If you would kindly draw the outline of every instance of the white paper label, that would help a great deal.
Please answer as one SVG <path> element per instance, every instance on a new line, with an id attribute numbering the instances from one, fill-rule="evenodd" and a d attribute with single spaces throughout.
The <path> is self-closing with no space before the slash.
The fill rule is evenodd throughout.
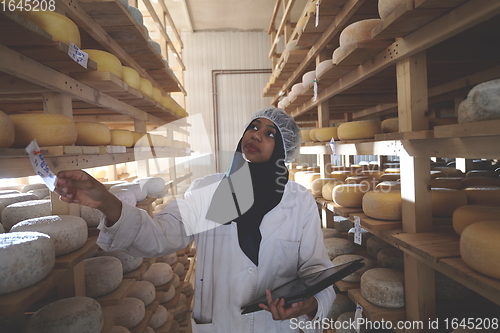
<path id="1" fill-rule="evenodd" d="M 25 149 L 28 154 L 35 173 L 39 175 L 43 180 L 47 187 L 52 191 L 54 191 L 57 179 L 56 175 L 52 172 L 47 164 L 44 159 L 41 151 L 35 139 Z"/>
<path id="2" fill-rule="evenodd" d="M 319 7 L 320 5 L 319 0 L 318 0 L 315 5 L 316 7 L 316 12 L 315 23 L 315 27 L 318 27 L 319 23 Z"/>
<path id="3" fill-rule="evenodd" d="M 360 329 L 361 329 L 358 324 L 359 319 L 363 318 L 362 317 L 363 308 L 362 307 L 359 303 L 357 303 L 354 317 L 355 329 L 357 333 L 360 333 Z"/>
<path id="4" fill-rule="evenodd" d="M 318 91 L 318 86 L 317 81 L 318 80 L 314 79 L 313 84 L 313 90 L 314 94 L 313 99 L 314 103 L 317 99 Z"/>
<path id="5" fill-rule="evenodd" d="M 71 41 L 68 50 L 68 55 L 76 62 L 82 66 L 82 67 L 87 68 L 88 60 L 88 55 L 86 52 L 82 51 L 72 42 Z"/>
<path id="6" fill-rule="evenodd" d="M 336 150 L 336 143 L 333 137 L 332 137 L 329 143 L 332 151 L 332 153 L 335 157 L 337 155 Z"/>
<path id="7" fill-rule="evenodd" d="M 355 228 L 354 241 L 355 244 L 362 245 L 362 234 L 361 230 L 360 217 L 358 216 L 354 216 L 354 224 Z"/>

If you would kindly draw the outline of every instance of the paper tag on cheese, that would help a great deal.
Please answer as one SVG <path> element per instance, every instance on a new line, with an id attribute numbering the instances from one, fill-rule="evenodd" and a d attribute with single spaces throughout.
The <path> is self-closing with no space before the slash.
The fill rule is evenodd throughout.
<path id="1" fill-rule="evenodd" d="M 43 180 L 46 185 L 50 190 L 50 191 L 54 191 L 56 182 L 58 177 L 52 172 L 44 159 L 41 151 L 35 139 L 25 149 L 28 154 L 35 173 L 39 175 Z"/>
<path id="2" fill-rule="evenodd" d="M 314 103 L 317 99 L 318 91 L 318 86 L 317 81 L 318 80 L 314 79 L 313 84 L 313 90 L 314 94 L 313 99 Z"/>
<path id="3" fill-rule="evenodd" d="M 360 217 L 358 216 L 354 216 L 354 228 L 355 226 L 354 242 L 355 244 L 362 245 L 362 234 L 361 230 Z"/>
<path id="4" fill-rule="evenodd" d="M 332 137 L 329 143 L 332 151 L 332 153 L 335 157 L 337 155 L 336 150 L 336 143 L 333 137 Z"/>
<path id="5" fill-rule="evenodd" d="M 315 25 L 315 27 L 318 27 L 319 23 L 319 11 L 320 1 L 318 0 L 315 5 L 316 7 Z"/>
<path id="6" fill-rule="evenodd" d="M 363 308 L 362 307 L 359 303 L 357 303 L 354 317 L 355 329 L 357 333 L 360 333 L 361 328 L 359 327 L 358 322 L 362 317 Z"/>
<path id="7" fill-rule="evenodd" d="M 85 52 L 81 50 L 72 42 L 71 41 L 68 50 L 68 55 L 76 62 L 82 66 L 82 67 L 87 68 L 88 60 L 88 54 Z"/>

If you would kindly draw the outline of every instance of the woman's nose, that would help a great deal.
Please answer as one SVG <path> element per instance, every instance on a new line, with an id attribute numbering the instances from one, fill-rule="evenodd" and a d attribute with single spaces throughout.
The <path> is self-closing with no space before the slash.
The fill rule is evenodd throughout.
<path id="1" fill-rule="evenodd" d="M 260 131 L 256 131 L 252 134 L 252 138 L 258 141 L 261 141 L 261 135 Z"/>

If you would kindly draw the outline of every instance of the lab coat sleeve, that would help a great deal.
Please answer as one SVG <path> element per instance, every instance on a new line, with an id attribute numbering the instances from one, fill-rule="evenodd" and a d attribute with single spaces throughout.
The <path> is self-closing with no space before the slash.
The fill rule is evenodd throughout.
<path id="1" fill-rule="evenodd" d="M 303 201 L 305 206 L 303 213 L 299 218 L 303 219 L 304 223 L 303 230 L 303 237 L 301 243 L 299 269 L 299 275 L 307 274 L 308 271 L 328 268 L 333 266 L 326 251 L 321 230 L 321 224 L 316 204 L 313 197 L 309 193 L 305 193 Z M 336 296 L 332 285 L 314 296 L 318 303 L 318 307 L 314 321 L 320 321 L 326 317 Z M 306 329 L 304 333 L 314 333 L 321 332 L 321 330 L 310 329 Z M 299 319 L 305 320 L 304 317 Z"/>

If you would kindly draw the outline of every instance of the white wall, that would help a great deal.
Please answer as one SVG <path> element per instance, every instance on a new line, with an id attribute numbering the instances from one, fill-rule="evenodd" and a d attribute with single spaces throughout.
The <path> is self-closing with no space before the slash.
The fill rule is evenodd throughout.
<path id="1" fill-rule="evenodd" d="M 268 56 L 270 47 L 268 34 L 264 32 L 183 32 L 181 36 L 184 44 L 182 56 L 186 69 L 184 73 L 184 86 L 187 92 L 186 101 L 186 109 L 190 115 L 187 121 L 191 124 L 189 141 L 194 152 L 190 162 L 193 179 L 216 172 L 213 151 L 215 143 L 214 138 L 214 120 L 212 70 L 271 69 L 271 62 Z M 220 145 L 222 149 L 233 151 L 251 114 L 262 107 L 269 106 L 270 99 L 262 96 L 263 89 L 271 74 L 238 74 L 236 75 L 219 75 L 217 81 L 219 113 L 219 129 L 222 133 Z"/>

